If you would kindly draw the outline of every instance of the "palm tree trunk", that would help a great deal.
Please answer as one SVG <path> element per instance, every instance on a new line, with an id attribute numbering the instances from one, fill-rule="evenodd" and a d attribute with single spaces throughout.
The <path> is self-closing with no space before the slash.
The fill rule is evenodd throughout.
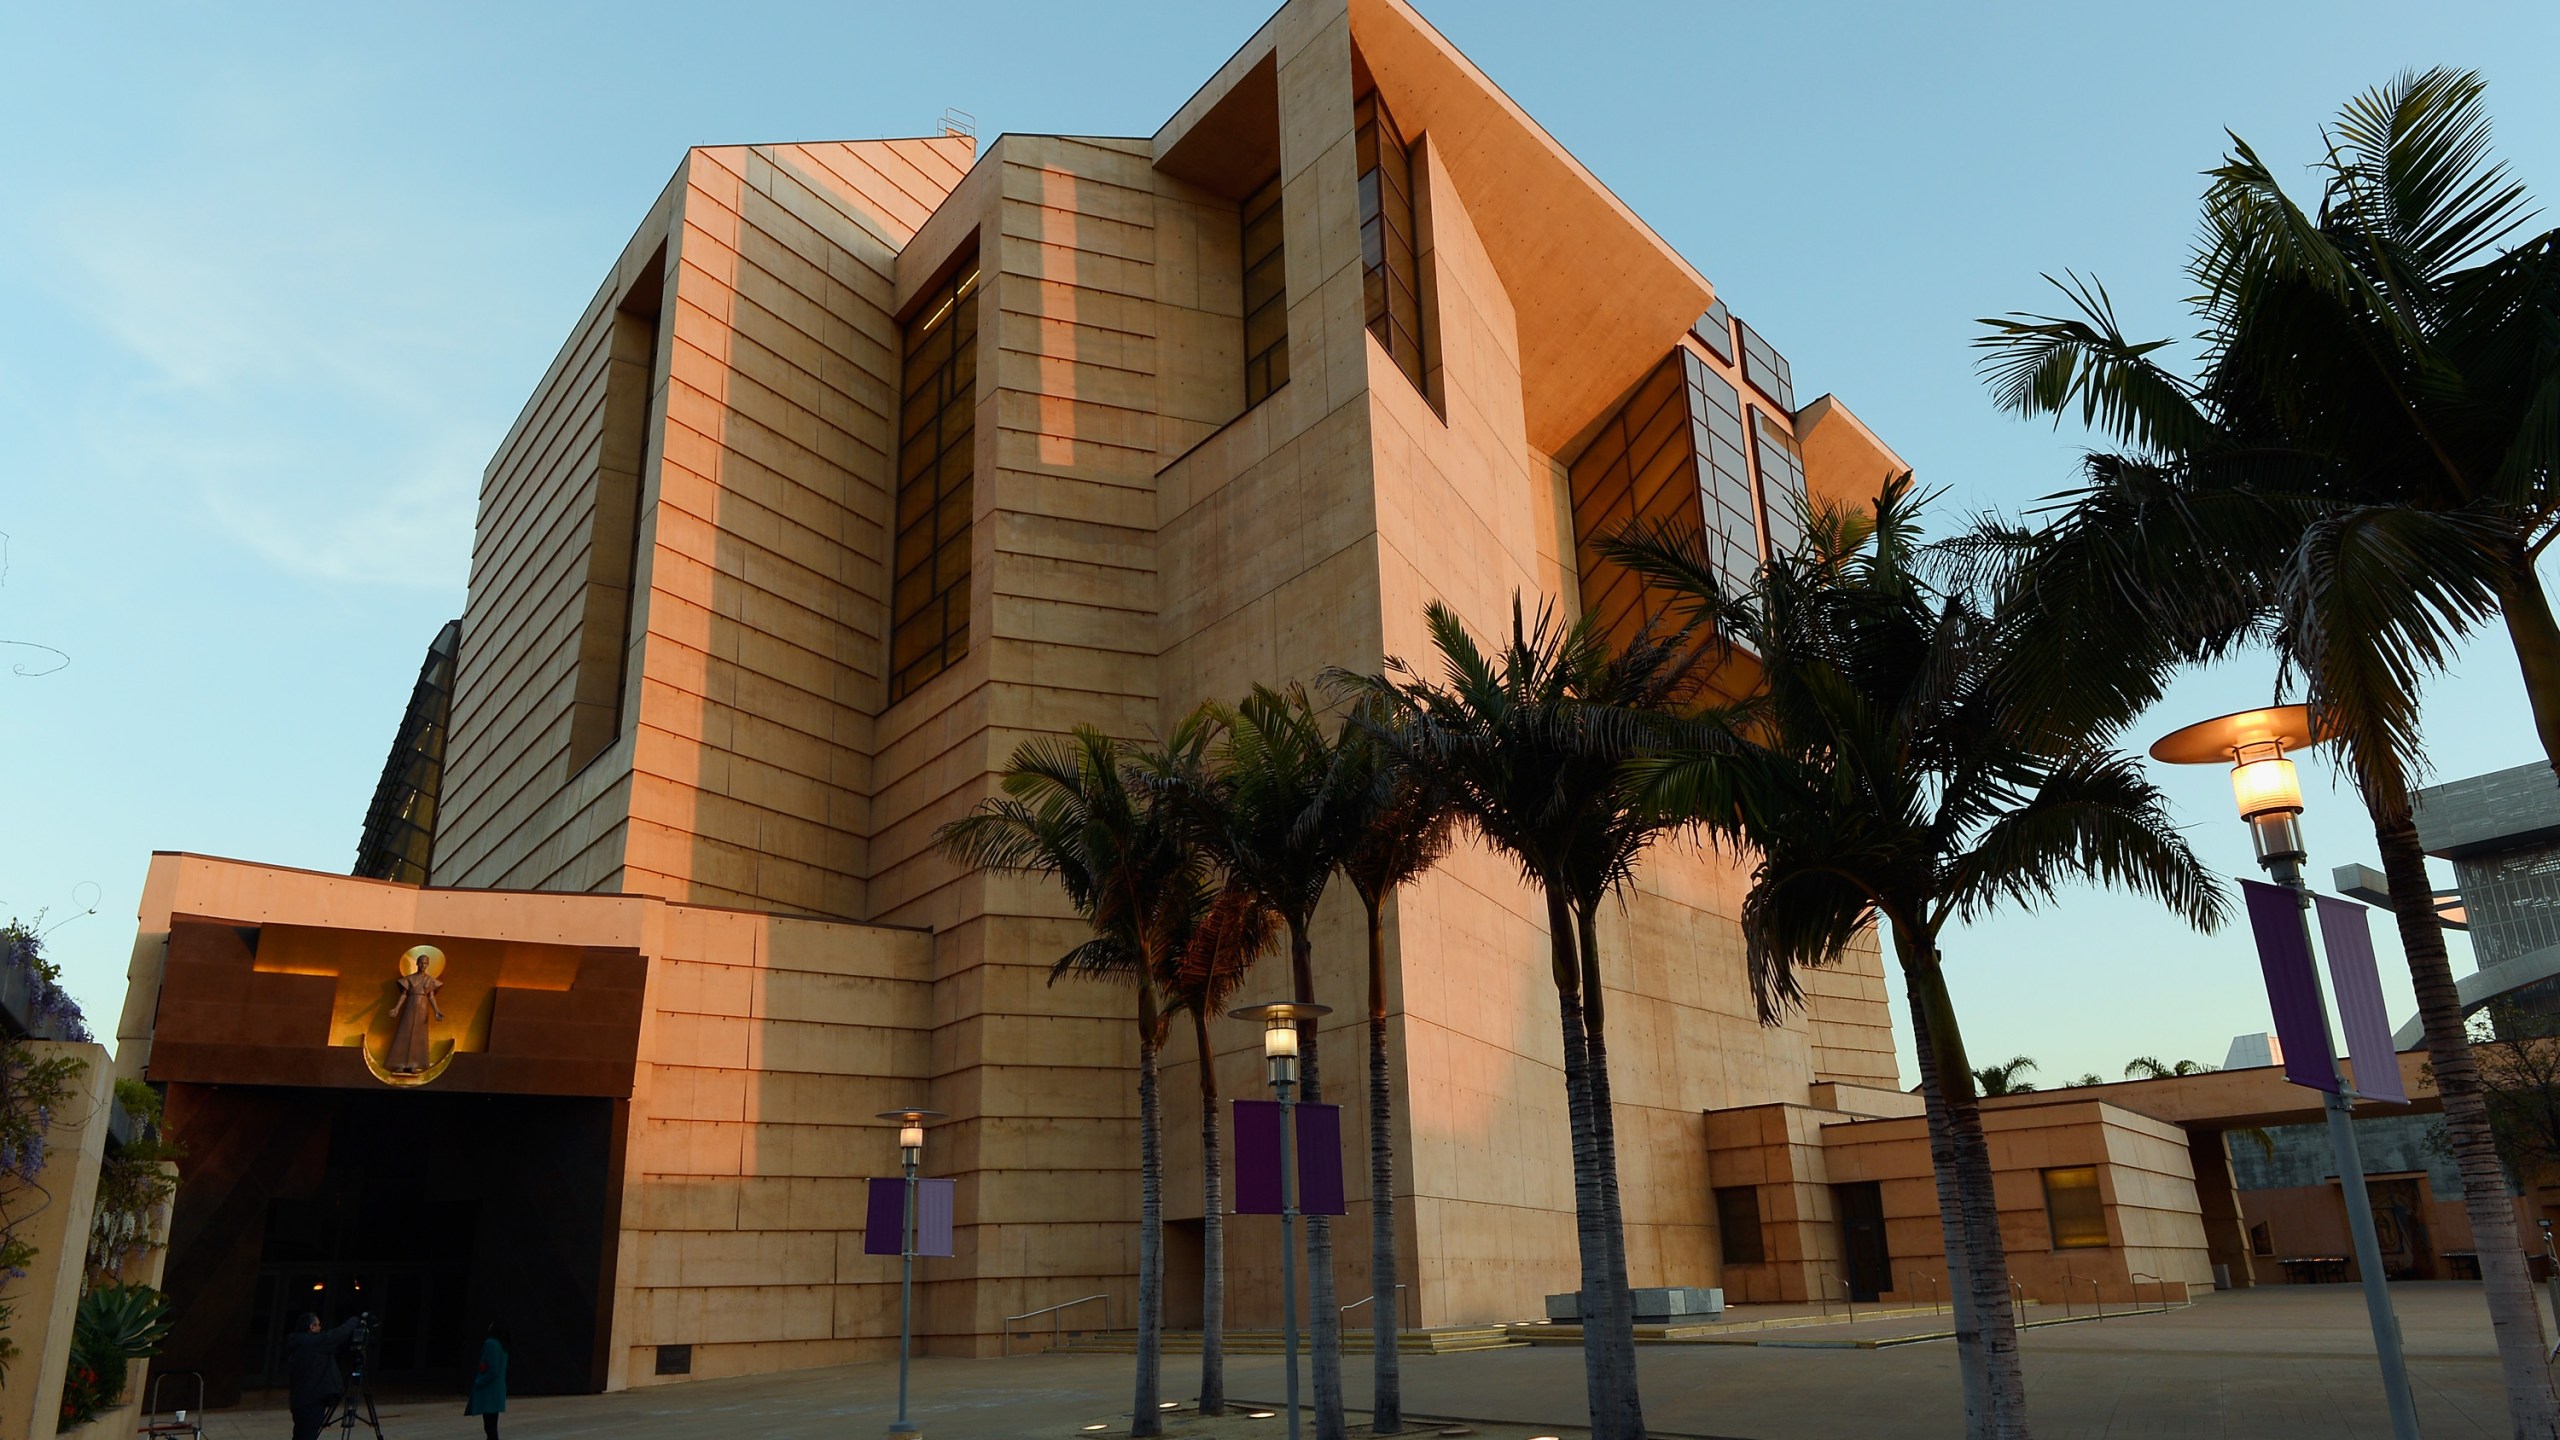
<path id="1" fill-rule="evenodd" d="M 2500 587 L 2501 605 L 2509 635 L 2519 662 L 2535 727 L 2548 762 L 2560 774 L 2560 622 L 2556 620 L 2531 556 L 2519 544 L 2510 560 L 2508 571 Z"/>
<path id="2" fill-rule="evenodd" d="M 2456 986 L 2433 905 L 2433 890 L 2414 823 L 2405 806 L 2377 807 L 2376 833 L 2403 946 L 2409 964 L 2434 1080 L 2442 1100 L 2446 1128 L 2458 1165 L 2506 1387 L 2513 1436 L 2544 1440 L 2560 1435 L 2560 1409 L 2545 1362 L 2544 1338 L 2504 1166 L 2498 1156 Z"/>
<path id="3" fill-rule="evenodd" d="M 1224 1263 L 1222 1149 L 1214 1059 L 1205 1011 L 1197 1003 L 1191 1007 L 1201 1078 L 1203 1180 L 1202 1307 L 1202 1339 L 1199 1413 L 1212 1416 L 1225 1414 L 1223 1367 L 1225 1267 Z"/>
<path id="4" fill-rule="evenodd" d="M 1932 1160 L 1954 1172 L 1968 1269 L 1967 1284 L 1982 1342 L 1986 1431 L 1992 1440 L 2025 1440 L 2029 1435 L 2016 1323 L 1988 1149 L 1967 1056 L 1934 947 L 1903 943 L 1897 926 L 1897 951 L 1901 954 L 1918 1022 L 1928 1026 L 1947 1118 L 1944 1143 L 1933 1135 Z"/>
<path id="5" fill-rule="evenodd" d="M 1981 1332 L 1969 1287 L 1971 1268 L 1965 1248 L 1961 1198 L 1953 1165 L 1932 1165 L 1941 1214 L 1952 1315 L 1966 1419 L 1966 1440 L 1984 1440 L 1989 1428 L 1986 1364 Z M 1953 1142 L 1945 1096 L 1939 1081 L 1924 1008 L 1912 994 L 1913 1034 L 1932 1157 L 1953 1153 Z"/>
<path id="6" fill-rule="evenodd" d="M 1596 1176 L 1600 1192 L 1608 1278 L 1607 1339 L 1615 1367 L 1626 1381 L 1608 1397 L 1613 1409 L 1612 1424 L 1620 1433 L 1642 1435 L 1644 1429 L 1633 1332 L 1632 1298 L 1626 1256 L 1614 1128 L 1614 1104 L 1606 1051 L 1604 997 L 1599 969 L 1595 906 L 1576 904 L 1584 1027 L 1586 1032 Z"/>
<path id="7" fill-rule="evenodd" d="M 1138 1322 L 1133 1437 L 1158 1436 L 1163 1431 L 1159 1406 L 1161 1358 L 1162 1286 L 1161 1106 L 1158 1054 L 1160 1021 L 1151 985 L 1139 984 L 1140 1047 L 1139 1083 L 1142 1135 L 1141 1193 L 1142 1197 L 1138 1287 Z"/>
<path id="8" fill-rule="evenodd" d="M 1336 1299 L 1330 1215 L 1306 1215 L 1312 1373 L 1317 1440 L 1347 1440 L 1341 1380 L 1340 1313 Z M 1322 1104 L 1318 1020 L 1301 1022 L 1301 1091 L 1304 1104 Z M 1303 920 L 1290 918 L 1293 982 L 1299 1002 L 1315 1003 L 1311 948 Z"/>
<path id="9" fill-rule="evenodd" d="M 1608 1287 L 1607 1256 L 1589 1084 L 1588 1035 L 1582 1010 L 1581 977 L 1572 912 L 1561 891 L 1550 885 L 1548 899 L 1553 980 L 1557 990 L 1567 1088 L 1580 1268 L 1578 1303 L 1586 1370 L 1587 1407 L 1592 1421 L 1592 1440 L 1641 1440 L 1641 1434 L 1618 1430 L 1609 1397 L 1634 1378 L 1618 1368 L 1618 1357 L 1607 1344 L 1602 1316 Z"/>
<path id="10" fill-rule="evenodd" d="M 1368 1054 L 1373 1370 L 1372 1434 L 1393 1434 L 1402 1430 L 1396 1279 L 1398 1273 L 1392 1135 L 1392 1096 L 1388 1066 L 1383 929 L 1380 901 L 1364 896 L 1367 926 L 1369 999 Z"/>

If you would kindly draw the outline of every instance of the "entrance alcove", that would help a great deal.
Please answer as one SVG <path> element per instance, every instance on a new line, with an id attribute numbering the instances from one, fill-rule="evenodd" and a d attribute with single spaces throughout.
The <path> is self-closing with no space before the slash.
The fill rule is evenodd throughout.
<path id="1" fill-rule="evenodd" d="M 382 1394 L 460 1394 L 490 1321 L 501 1318 L 512 1331 L 510 1389 L 524 1394 L 601 1390 L 604 1358 L 599 1327 L 619 1193 L 617 1102 L 591 1097 L 366 1092 L 268 1087 L 174 1085 L 168 1102 L 171 1131 L 188 1150 L 195 1184 L 181 1191 L 174 1219 L 170 1292 L 189 1297 L 159 1364 L 204 1371 L 212 1404 L 283 1385 L 283 1339 L 299 1314 L 316 1311 L 329 1324 L 363 1309 L 378 1318 L 375 1383 Z"/>

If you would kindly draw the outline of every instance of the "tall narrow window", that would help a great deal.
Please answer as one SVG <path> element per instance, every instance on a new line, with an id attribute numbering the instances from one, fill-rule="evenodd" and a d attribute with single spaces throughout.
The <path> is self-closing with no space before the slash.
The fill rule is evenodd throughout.
<path id="1" fill-rule="evenodd" d="M 642 533 L 653 460 L 651 441 L 657 361 L 667 285 L 663 248 L 643 269 L 611 315 L 577 664 L 572 700 L 568 768 L 574 774 L 607 750 L 626 729 L 625 698 L 633 652 L 643 638 L 636 633 Z"/>
<path id="2" fill-rule="evenodd" d="M 1284 229 L 1280 176 L 1276 173 L 1241 204 L 1246 408 L 1251 409 L 1287 383 L 1289 375 Z"/>
<path id="3" fill-rule="evenodd" d="M 896 702 L 961 658 L 968 649 L 973 482 L 978 266 L 972 255 L 925 299 L 905 335 L 893 576 L 889 701 Z"/>
<path id="4" fill-rule="evenodd" d="M 1367 327 L 1418 390 L 1424 388 L 1425 367 L 1411 157 L 1405 138 L 1375 89 L 1362 96 L 1356 107 L 1358 188 L 1364 274 L 1364 314 Z"/>

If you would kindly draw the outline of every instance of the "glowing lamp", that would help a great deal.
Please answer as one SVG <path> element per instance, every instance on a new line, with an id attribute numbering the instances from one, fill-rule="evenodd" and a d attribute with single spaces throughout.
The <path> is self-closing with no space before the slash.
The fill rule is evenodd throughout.
<path id="1" fill-rule="evenodd" d="M 1276 1086 L 1296 1083 L 1301 1046 L 1298 1024 L 1330 1013 L 1330 1007 L 1311 1003 L 1284 1001 L 1233 1009 L 1229 1012 L 1230 1018 L 1261 1023 L 1264 1027 L 1263 1048 L 1270 1072 L 1271 1083 Z"/>
<path id="2" fill-rule="evenodd" d="M 899 1143 L 902 1149 L 920 1149 L 923 1144 L 923 1127 L 919 1125 L 904 1125 L 900 1131 Z"/>
<path id="3" fill-rule="evenodd" d="M 2230 778 L 2241 819 L 2250 820 L 2277 812 L 2300 814 L 2304 807 L 2295 763 L 2285 758 L 2280 744 L 2268 742 L 2239 749 Z"/>

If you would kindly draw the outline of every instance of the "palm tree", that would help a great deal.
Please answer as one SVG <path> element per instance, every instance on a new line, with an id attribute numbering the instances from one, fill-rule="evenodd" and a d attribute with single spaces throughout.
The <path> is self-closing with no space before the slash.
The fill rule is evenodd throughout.
<path id="1" fill-rule="evenodd" d="M 2022 1078 L 2025 1072 L 2039 1067 L 2031 1057 L 2019 1055 L 2003 1063 L 1973 1070 L 1975 1080 L 1982 1096 L 1989 1097 L 2032 1093 L 2038 1088 L 2035 1084 Z"/>
<path id="2" fill-rule="evenodd" d="M 1051 981 L 1071 975 L 1126 984 L 1133 988 L 1139 1056 L 1141 1202 L 1137 1355 L 1132 1435 L 1159 1436 L 1162 1301 L 1162 1153 L 1159 1057 L 1165 1026 L 1158 979 L 1173 971 L 1208 901 L 1208 865 L 1159 801 L 1136 781 L 1139 774 L 1183 770 L 1188 763 L 1167 757 L 1198 753 L 1206 728 L 1195 718 L 1179 728 L 1160 754 L 1142 765 L 1130 749 L 1093 727 L 1078 727 L 1069 737 L 1037 737 L 1018 746 L 998 779 L 1002 795 L 990 797 L 936 834 L 944 853 L 965 866 L 1053 877 L 1094 935 L 1054 963 Z"/>
<path id="3" fill-rule="evenodd" d="M 1601 721 L 1589 733 L 1600 742 L 1591 758 L 1608 767 L 1586 766 L 1594 802 L 1583 807 L 1563 853 L 1563 876 L 1571 898 L 1580 962 L 1594 1148 L 1606 1246 L 1607 1296 L 1624 1314 L 1613 1318 L 1612 1335 L 1626 1334 L 1625 1368 L 1633 1370 L 1631 1292 L 1625 1252 L 1597 914 L 1604 900 L 1631 887 L 1641 853 L 1682 822 L 1653 810 L 1630 779 L 1624 760 L 1660 747 L 1668 733 L 1661 721 L 1696 697 L 1707 660 L 1717 652 L 1687 627 L 1664 628 L 1649 620 L 1621 651 L 1609 654 L 1581 686 L 1577 707 L 1584 717 Z"/>
<path id="4" fill-rule="evenodd" d="M 1546 900 L 1552 981 L 1557 992 L 1572 1141 L 1586 1383 L 1595 1440 L 1638 1440 L 1644 1434 L 1616 1190 L 1613 1126 L 1604 1112 L 1607 1084 L 1596 1078 L 1586 1007 L 1597 1000 L 1596 955 L 1580 942 L 1576 882 L 1598 872 L 1613 881 L 1604 845 L 1595 841 L 1624 803 L 1627 763 L 1660 717 L 1634 714 L 1611 703 L 1630 670 L 1613 667 L 1602 635 L 1591 617 L 1567 627 L 1545 606 L 1530 625 L 1515 595 L 1510 639 L 1489 657 L 1449 607 L 1434 601 L 1425 614 L 1443 678 L 1433 681 L 1394 656 L 1376 676 L 1334 672 L 1329 678 L 1375 707 L 1373 731 L 1402 765 L 1446 788 L 1464 825 L 1515 863 Z"/>
<path id="5" fill-rule="evenodd" d="M 2216 1067 L 2184 1058 L 2169 1065 L 2153 1056 L 2138 1056 L 2127 1063 L 2122 1072 L 2125 1079 L 2149 1079 L 2181 1077 L 2213 1072 Z"/>
<path id="6" fill-rule="evenodd" d="M 1198 1058 L 1203 1168 L 1202 1366 L 1198 1410 L 1203 1415 L 1223 1415 L 1226 1405 L 1223 1380 L 1225 1288 L 1223 1157 L 1215 1058 L 1208 1022 L 1226 1013 L 1256 960 L 1268 949 L 1276 933 L 1276 916 L 1243 888 L 1229 884 L 1207 900 L 1189 941 L 1180 948 L 1169 973 L 1160 980 L 1170 1007 L 1190 1014 Z"/>
<path id="7" fill-rule="evenodd" d="M 1745 700 L 1702 712 L 1676 747 L 1634 766 L 1652 803 L 1754 863 L 1742 910 L 1747 967 L 1762 1020 L 1773 1023 L 1801 1003 L 1798 970 L 1831 963 L 1880 916 L 1910 993 L 1951 1270 L 1957 1271 L 1959 1332 L 1972 1331 L 1982 1361 L 1966 1366 L 1971 1429 L 2004 1439 L 2027 1434 L 2014 1317 L 1977 1091 L 1943 969 L 1943 930 L 2007 904 L 2039 905 L 2070 881 L 2093 880 L 2156 897 L 2202 928 L 2220 923 L 2227 899 L 2173 827 L 2162 796 L 2114 742 L 2127 716 L 2104 697 L 2067 697 L 2031 710 L 2009 700 L 2012 671 L 2069 664 L 2073 657 L 2027 649 L 2012 615 L 1964 585 L 1940 589 L 1922 578 L 1916 502 L 1906 475 L 1886 485 L 1869 515 L 1817 506 L 1803 552 L 1773 557 L 1747 589 L 1719 575 L 1701 534 L 1646 526 L 1606 541 L 1603 549 L 1757 657 L 1765 681 Z"/>
<path id="8" fill-rule="evenodd" d="M 2351 100 L 2329 134 L 2317 213 L 2304 211 L 2244 141 L 2212 175 L 2193 278 L 2206 349 L 2198 379 L 2176 375 L 2154 357 L 2163 342 L 2128 342 L 2100 287 L 2071 286 L 2076 314 L 1988 320 L 1986 373 L 2002 403 L 2024 415 L 2079 414 L 2130 453 L 2097 456 L 2065 513 L 2033 533 L 2011 532 L 2047 555 L 2028 570 L 2059 626 L 2114 629 L 2126 696 L 2157 694 L 2147 663 L 2214 656 L 2253 638 L 2274 643 L 2286 673 L 2301 672 L 2317 716 L 2370 809 L 2475 1234 L 2516 1433 L 2560 1436 L 2560 1402 L 2544 1364 L 2543 1334 L 2409 806 L 2411 778 L 2423 771 L 2416 684 L 2447 664 L 2455 637 L 2492 614 L 2504 618 L 2547 758 L 2560 773 L 2560 635 L 2534 564 L 2560 532 L 2560 366 L 2560 230 L 2501 249 L 2529 217 L 2525 194 L 2491 158 L 2481 82 L 2471 73 L 2430 69 Z"/>
<path id="9" fill-rule="evenodd" d="M 1166 795 L 1181 807 L 1187 831 L 1224 872 L 1229 882 L 1276 916 L 1288 936 L 1294 999 L 1310 1004 L 1316 1000 L 1309 925 L 1350 839 L 1351 811 L 1334 789 L 1335 748 L 1324 721 L 1299 686 L 1278 690 L 1259 685 L 1236 707 L 1208 706 L 1216 734 L 1214 763 L 1204 783 L 1170 785 Z M 1314 1399 L 1318 1440 L 1341 1440 L 1346 1435 L 1340 1369 L 1340 1313 L 1335 1300 L 1330 1216 L 1306 1216 Z M 1301 1092 L 1307 1104 L 1322 1103 L 1318 1024 L 1301 1022 Z"/>
<path id="10" fill-rule="evenodd" d="M 1348 838 L 1337 867 L 1358 894 L 1365 913 L 1368 965 L 1368 1051 L 1373 1371 L 1372 1432 L 1387 1435 L 1402 1430 L 1392 1119 L 1392 1088 L 1388 1062 L 1384 906 L 1391 895 L 1429 870 L 1450 848 L 1455 816 L 1450 793 L 1430 776 L 1402 765 L 1376 729 L 1392 720 L 1371 705 L 1347 718 L 1336 740 L 1333 788 L 1345 810 Z"/>

